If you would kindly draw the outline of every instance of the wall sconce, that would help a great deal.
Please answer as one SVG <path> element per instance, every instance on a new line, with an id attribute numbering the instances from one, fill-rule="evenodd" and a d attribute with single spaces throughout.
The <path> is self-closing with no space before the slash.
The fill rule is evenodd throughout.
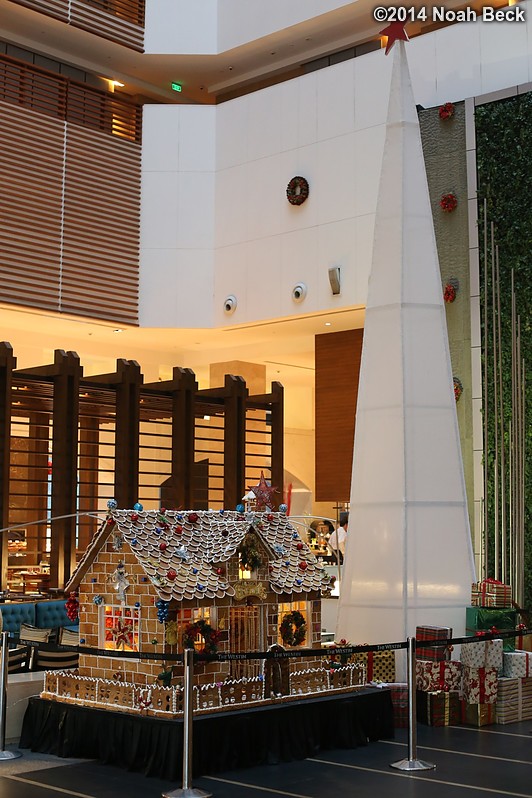
<path id="1" fill-rule="evenodd" d="M 340 270 L 339 266 L 329 268 L 328 273 L 331 290 L 333 295 L 338 295 L 341 293 Z"/>

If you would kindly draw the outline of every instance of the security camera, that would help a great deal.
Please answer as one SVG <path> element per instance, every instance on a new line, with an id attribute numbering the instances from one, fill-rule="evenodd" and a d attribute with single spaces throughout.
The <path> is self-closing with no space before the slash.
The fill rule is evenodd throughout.
<path id="1" fill-rule="evenodd" d="M 229 315 L 233 313 L 237 306 L 237 298 L 233 295 L 229 295 L 224 301 L 224 312 Z"/>
<path id="2" fill-rule="evenodd" d="M 307 294 L 307 285 L 301 282 L 295 285 L 292 290 L 292 297 L 293 301 L 297 303 L 303 301 Z"/>

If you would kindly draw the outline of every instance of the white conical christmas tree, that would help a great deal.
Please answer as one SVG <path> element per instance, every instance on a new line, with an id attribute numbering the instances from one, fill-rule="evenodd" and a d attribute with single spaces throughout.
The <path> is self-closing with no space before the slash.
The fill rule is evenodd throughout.
<path id="1" fill-rule="evenodd" d="M 376 214 L 373 254 L 366 314 L 357 408 L 348 539 L 340 596 L 337 636 L 355 642 L 395 642 L 415 633 L 416 624 L 452 626 L 456 634 L 463 634 L 474 568 L 442 288 L 419 126 L 403 41 L 395 42 L 384 153 Z"/>

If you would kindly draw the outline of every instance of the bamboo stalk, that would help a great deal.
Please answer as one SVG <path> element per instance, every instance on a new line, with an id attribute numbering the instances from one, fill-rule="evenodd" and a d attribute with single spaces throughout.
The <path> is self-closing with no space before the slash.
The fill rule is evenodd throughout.
<path id="1" fill-rule="evenodd" d="M 511 273 L 511 418 L 510 441 L 510 466 L 509 470 L 510 486 L 509 506 L 510 518 L 510 568 L 511 578 L 510 583 L 512 587 L 513 594 L 516 595 L 516 588 L 517 572 L 516 565 L 517 561 L 516 554 L 516 501 L 515 478 L 516 444 L 516 344 L 516 308 L 514 284 L 514 269 Z"/>
<path id="2" fill-rule="evenodd" d="M 500 401 L 500 412 L 499 416 L 500 424 L 500 441 L 499 445 L 500 457 L 501 514 L 501 574 L 502 580 L 505 584 L 508 578 L 507 561 L 506 504 L 506 469 L 505 446 L 505 436 L 503 392 L 502 371 L 502 344 L 501 321 L 500 282 L 499 255 L 499 248 L 497 244 L 496 251 L 496 289 L 497 311 L 497 330 L 499 397 Z M 496 435 L 499 431 L 499 425 L 496 424 Z"/>
<path id="3" fill-rule="evenodd" d="M 488 577 L 489 556 L 488 535 L 488 453 L 488 421 L 489 413 L 488 390 L 488 292 L 487 269 L 488 248 L 487 215 L 487 201 L 485 197 L 483 206 L 484 214 L 484 313 L 484 334 L 483 347 L 484 351 L 483 374 L 483 434 L 484 478 L 484 491 L 483 522 L 484 526 L 483 549 L 483 562 L 481 562 L 481 573 L 484 578 Z"/>
<path id="4" fill-rule="evenodd" d="M 496 307 L 495 253 L 494 230 L 494 223 L 492 222 L 490 227 L 491 231 L 491 267 L 492 289 L 492 370 L 494 405 L 494 466 L 493 470 L 494 492 L 494 576 L 497 581 L 499 578 L 500 553 L 499 508 L 499 455 L 498 436 L 497 432 L 498 426 L 498 373 L 497 364 L 498 351 L 496 333 L 497 328 Z"/>

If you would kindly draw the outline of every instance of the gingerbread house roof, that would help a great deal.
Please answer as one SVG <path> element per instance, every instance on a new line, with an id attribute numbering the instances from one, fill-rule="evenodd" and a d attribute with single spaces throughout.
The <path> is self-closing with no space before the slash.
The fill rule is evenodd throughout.
<path id="1" fill-rule="evenodd" d="M 268 564 L 270 589 L 279 594 L 320 592 L 327 593 L 331 587 L 331 581 L 323 566 L 315 557 L 284 513 L 239 513 L 235 511 L 152 511 L 112 510 L 106 523 L 95 536 L 80 562 L 66 589 L 71 590 L 78 586 L 110 534 L 123 538 L 164 601 L 200 598 L 210 599 L 234 595 L 234 589 L 228 581 L 221 565 L 234 556 L 248 531 L 253 530 L 265 545 L 269 557 Z"/>

